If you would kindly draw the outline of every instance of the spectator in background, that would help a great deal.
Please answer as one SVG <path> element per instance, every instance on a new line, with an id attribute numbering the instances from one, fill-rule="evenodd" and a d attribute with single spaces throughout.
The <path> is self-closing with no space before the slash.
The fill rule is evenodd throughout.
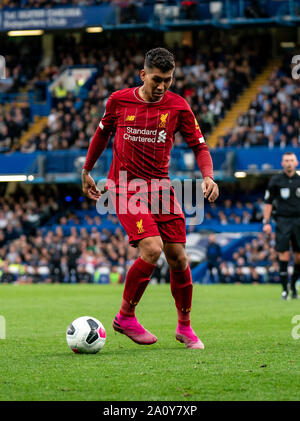
<path id="1" fill-rule="evenodd" d="M 59 99 L 67 97 L 68 93 L 68 92 L 65 88 L 62 82 L 61 82 L 57 84 L 57 85 L 54 89 L 54 95 L 56 99 Z"/>
<path id="2" fill-rule="evenodd" d="M 92 281 L 92 275 L 86 270 L 85 265 L 79 265 L 77 271 L 77 282 L 80 283 L 91 283 Z"/>
<path id="3" fill-rule="evenodd" d="M 109 282 L 112 284 L 119 284 L 123 282 L 123 277 L 118 270 L 118 268 L 117 266 L 113 266 L 110 273 L 109 278 Z"/>
<path id="4" fill-rule="evenodd" d="M 77 260 L 80 255 L 80 251 L 78 246 L 77 239 L 73 236 L 72 236 L 68 238 L 66 250 L 67 259 L 69 282 L 74 283 L 78 282 L 77 281 Z"/>
<path id="5" fill-rule="evenodd" d="M 219 282 L 222 283 L 232 283 L 232 271 L 228 263 L 229 262 L 221 262 L 220 265 L 220 275 Z"/>
<path id="6" fill-rule="evenodd" d="M 12 283 L 15 281 L 15 277 L 14 276 L 10 271 L 9 267 L 9 263 L 7 262 L 6 262 L 2 270 L 0 268 L 1 278 L 1 283 Z"/>
<path id="7" fill-rule="evenodd" d="M 247 277 L 245 273 L 243 272 L 243 268 L 241 266 L 237 266 L 235 269 L 234 283 L 235 282 L 237 284 L 242 284 L 247 283 Z"/>
<path id="8" fill-rule="evenodd" d="M 210 282 L 214 283 L 216 282 L 214 272 L 214 268 L 217 272 L 218 276 L 218 281 L 221 277 L 220 269 L 221 259 L 221 247 L 216 243 L 215 236 L 214 234 L 210 234 L 208 240 L 209 240 L 206 251 L 206 256 L 209 274 L 209 276 Z"/>

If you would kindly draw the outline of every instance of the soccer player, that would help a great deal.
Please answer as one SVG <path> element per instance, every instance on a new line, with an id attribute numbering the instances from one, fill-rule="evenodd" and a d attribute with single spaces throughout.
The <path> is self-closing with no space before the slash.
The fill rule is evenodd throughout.
<path id="1" fill-rule="evenodd" d="M 171 291 L 177 308 L 178 322 L 175 335 L 176 339 L 185 344 L 187 348 L 201 349 L 205 347 L 191 327 L 190 320 L 193 287 L 191 273 L 185 248 L 186 239 L 185 218 L 177 200 L 168 175 L 170 156 L 175 134 L 178 130 L 183 136 L 188 145 L 193 151 L 204 180 L 202 184 L 204 197 L 213 203 L 218 197 L 218 187 L 213 178 L 213 166 L 211 157 L 198 124 L 188 103 L 181 97 L 168 90 L 171 85 L 175 67 L 174 56 L 165 48 L 156 48 L 146 52 L 144 68 L 139 74 L 144 85 L 114 92 L 107 101 L 105 113 L 91 141 L 82 173 L 83 194 L 97 201 L 101 195 L 89 173 L 104 149 L 111 135 L 115 130 L 115 137 L 113 147 L 113 159 L 108 176 L 107 185 L 108 191 L 115 193 L 116 211 L 120 222 L 128 234 L 130 245 L 139 248 L 139 256 L 127 273 L 121 307 L 113 322 L 114 330 L 123 333 L 138 344 L 154 344 L 158 339 L 140 324 L 135 315 L 135 309 L 147 286 L 162 251 L 164 251 L 170 270 Z M 129 202 L 132 196 L 127 184 L 137 179 L 144 180 L 151 194 L 151 199 L 147 194 L 141 199 L 138 213 L 131 211 Z M 164 198 L 162 190 L 169 190 L 170 213 L 162 213 Z M 150 212 L 152 193 L 157 195 L 160 207 L 159 212 Z M 158 181 L 164 185 L 160 188 Z"/>
<path id="2" fill-rule="evenodd" d="M 300 276 L 300 177 L 296 172 L 298 161 L 296 155 L 291 152 L 283 153 L 281 165 L 284 171 L 272 177 L 265 193 L 265 201 L 263 225 L 263 230 L 266 234 L 270 234 L 272 230 L 270 223 L 274 202 L 276 202 L 275 214 L 276 224 L 276 241 L 275 248 L 278 253 L 279 259 L 280 280 L 283 288 L 282 295 L 282 299 L 286 300 L 289 298 L 288 287 L 288 265 L 290 258 L 290 244 L 294 253 L 294 269 L 291 281 L 291 294 L 294 299 L 298 298 L 296 287 L 296 282 Z"/>

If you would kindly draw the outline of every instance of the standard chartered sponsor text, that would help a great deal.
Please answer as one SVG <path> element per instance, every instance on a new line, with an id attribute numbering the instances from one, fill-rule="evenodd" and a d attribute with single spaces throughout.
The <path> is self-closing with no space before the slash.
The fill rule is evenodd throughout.
<path id="1" fill-rule="evenodd" d="M 157 130 L 139 129 L 134 128 L 130 127 L 127 127 L 127 133 L 124 134 L 124 139 L 126 140 L 130 140 L 136 142 L 136 141 L 140 142 L 144 142 L 155 143 L 156 140 Z M 155 137 L 144 137 L 139 135 L 144 135 L 153 136 Z M 134 136 L 137 135 L 139 136 Z"/>

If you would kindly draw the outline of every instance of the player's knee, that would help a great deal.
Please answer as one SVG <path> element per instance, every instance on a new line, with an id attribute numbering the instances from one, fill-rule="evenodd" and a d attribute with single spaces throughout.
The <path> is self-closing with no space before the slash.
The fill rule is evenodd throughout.
<path id="1" fill-rule="evenodd" d="M 159 239 L 148 239 L 142 243 L 141 250 L 141 258 L 149 262 L 149 263 L 156 264 L 160 256 L 163 249 L 163 242 Z"/>
<path id="2" fill-rule="evenodd" d="M 174 256 L 171 257 L 173 258 L 169 258 L 168 261 L 170 268 L 174 270 L 183 271 L 185 270 L 188 264 L 188 258 L 185 252 L 184 252 Z"/>
<path id="3" fill-rule="evenodd" d="M 153 248 L 148 250 L 143 253 L 142 258 L 144 257 L 145 260 L 151 262 L 152 264 L 156 264 L 161 254 L 162 250 L 159 246 L 154 246 Z"/>

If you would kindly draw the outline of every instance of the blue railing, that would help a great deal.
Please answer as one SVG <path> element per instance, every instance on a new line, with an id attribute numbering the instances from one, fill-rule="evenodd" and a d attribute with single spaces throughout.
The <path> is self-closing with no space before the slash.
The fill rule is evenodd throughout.
<path id="1" fill-rule="evenodd" d="M 47 177 L 54 182 L 79 182 L 81 171 L 88 150 L 62 150 L 57 151 L 26 153 L 17 152 L 8 154 L 0 154 L 0 174 L 4 175 L 9 174 L 13 174 L 38 175 L 40 178 L 35 179 L 35 182 L 45 182 Z M 230 169 L 232 180 L 235 171 L 244 171 L 258 174 L 275 172 L 281 169 L 281 159 L 284 152 L 294 152 L 300 163 L 300 148 L 283 148 L 276 147 L 272 149 L 263 147 L 253 147 L 251 148 L 242 148 L 236 149 L 232 148 L 216 149 L 211 149 L 211 153 L 214 164 L 214 170 L 217 179 L 228 179 Z M 184 155 L 193 153 L 190 149 L 186 148 L 174 147 L 171 152 L 170 175 L 171 178 L 183 178 L 197 176 L 200 172 L 196 163 L 191 167 L 189 159 L 185 165 Z M 96 180 L 102 179 L 107 176 L 112 160 L 113 148 L 107 148 L 98 160 L 92 174 Z M 234 157 L 231 169 L 227 167 L 228 163 L 228 154 Z"/>

